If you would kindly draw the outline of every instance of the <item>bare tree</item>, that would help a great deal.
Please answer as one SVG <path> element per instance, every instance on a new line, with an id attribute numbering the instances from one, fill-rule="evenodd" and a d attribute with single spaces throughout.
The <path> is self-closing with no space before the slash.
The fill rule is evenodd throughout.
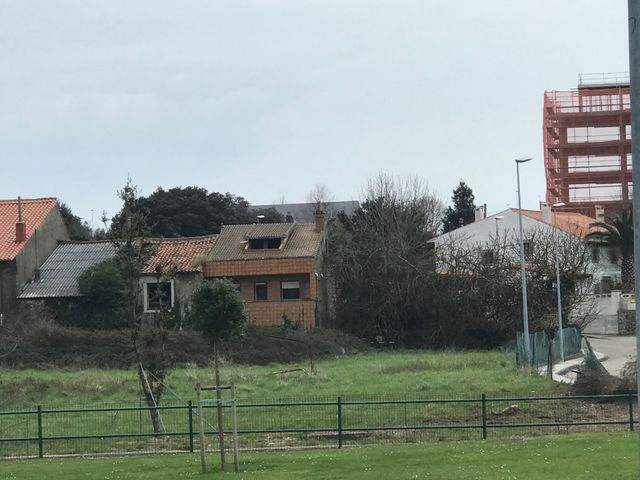
<path id="1" fill-rule="evenodd" d="M 334 198 L 330 190 L 324 183 L 318 183 L 307 193 L 306 198 L 307 203 L 312 204 L 314 211 L 319 209 L 325 211 L 327 210 L 328 205 Z"/>

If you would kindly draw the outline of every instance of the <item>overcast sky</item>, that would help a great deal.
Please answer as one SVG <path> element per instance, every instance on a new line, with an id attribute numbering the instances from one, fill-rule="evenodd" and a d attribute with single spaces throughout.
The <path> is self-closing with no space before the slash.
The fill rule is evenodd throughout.
<path id="1" fill-rule="evenodd" d="M 528 154 L 535 159 L 521 168 L 523 207 L 535 208 L 545 195 L 542 138 L 543 91 L 575 88 L 579 73 L 628 71 L 627 2 L 623 0 L 489 0 L 485 1 L 423 0 L 245 0 L 132 0 L 0 0 L 0 118 L 1 198 L 56 196 L 90 223 L 93 210 L 95 228 L 104 209 L 110 216 L 120 208 L 116 193 L 130 175 L 142 195 L 150 195 L 157 187 L 194 186 L 243 196 L 252 203 L 301 202 L 316 183 L 327 184 L 336 200 L 358 199 L 364 182 L 382 170 L 401 175 L 418 174 L 446 203 L 461 178 L 472 187 L 478 204 L 487 203 L 489 214 L 517 204 L 515 158 Z"/>

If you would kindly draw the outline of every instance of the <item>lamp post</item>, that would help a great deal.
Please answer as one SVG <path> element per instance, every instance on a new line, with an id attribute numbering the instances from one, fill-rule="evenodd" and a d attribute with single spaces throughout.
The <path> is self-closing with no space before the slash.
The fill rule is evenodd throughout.
<path id="1" fill-rule="evenodd" d="M 528 162 L 533 159 L 530 157 L 515 158 L 517 174 L 518 203 L 519 223 L 519 242 L 521 274 L 522 301 L 523 307 L 524 353 L 525 357 L 524 362 L 525 366 L 530 366 L 531 362 L 531 357 L 529 333 L 528 317 L 527 288 L 525 266 L 524 245 L 522 223 L 521 194 L 519 170 L 520 164 Z"/>
<path id="2" fill-rule="evenodd" d="M 554 209 L 554 239 L 555 261 L 556 279 L 557 301 L 558 333 L 559 331 L 560 349 L 561 361 L 564 362 L 564 352 L 563 329 L 562 319 L 561 286 L 560 281 L 559 260 L 557 234 L 558 236 L 557 217 L 557 208 L 565 206 L 565 202 L 561 202 L 551 205 Z"/>
<path id="3" fill-rule="evenodd" d="M 495 219 L 495 225 L 496 239 L 497 239 L 499 235 L 498 224 L 499 221 L 504 219 L 504 216 L 497 216 L 493 218 Z"/>

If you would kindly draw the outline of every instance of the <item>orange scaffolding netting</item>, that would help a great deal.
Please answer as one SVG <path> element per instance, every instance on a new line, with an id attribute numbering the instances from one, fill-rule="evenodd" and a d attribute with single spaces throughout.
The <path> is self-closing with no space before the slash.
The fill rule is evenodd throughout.
<path id="1" fill-rule="evenodd" d="M 593 217 L 595 204 L 604 206 L 608 215 L 630 203 L 632 191 L 631 164 L 630 91 L 628 84 L 613 86 L 607 83 L 587 83 L 581 78 L 581 87 L 568 91 L 546 91 L 544 97 L 543 129 L 546 183 L 546 201 L 553 204 L 564 203 L 563 209 L 574 211 Z"/>

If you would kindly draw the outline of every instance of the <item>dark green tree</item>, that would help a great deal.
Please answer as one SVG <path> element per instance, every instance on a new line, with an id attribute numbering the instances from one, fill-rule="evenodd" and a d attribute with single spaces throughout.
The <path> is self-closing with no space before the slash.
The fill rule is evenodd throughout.
<path id="1" fill-rule="evenodd" d="M 59 210 L 71 240 L 78 241 L 86 241 L 92 239 L 92 230 L 86 221 L 84 221 L 79 217 L 75 215 L 65 203 L 59 202 Z"/>
<path id="2" fill-rule="evenodd" d="M 595 222 L 590 225 L 591 231 L 586 235 L 586 239 L 611 248 L 613 252 L 621 257 L 621 274 L 622 290 L 626 293 L 633 292 L 635 287 L 634 258 L 634 238 L 633 213 L 630 207 L 609 218 L 607 222 Z"/>
<path id="3" fill-rule="evenodd" d="M 190 318 L 193 328 L 202 332 L 205 338 L 214 346 L 220 341 L 242 333 L 246 325 L 246 316 L 244 302 L 236 286 L 229 279 L 217 279 L 205 282 L 197 288 L 192 297 Z"/>
<path id="4" fill-rule="evenodd" d="M 245 331 L 247 319 L 244 302 L 236 286 L 229 279 L 216 279 L 204 283 L 197 288 L 192 297 L 191 320 L 194 328 L 201 331 L 206 339 L 213 345 L 214 350 L 215 374 L 216 386 L 221 387 L 218 345 L 220 341 L 239 335 Z M 219 432 L 223 431 L 222 420 L 221 394 L 220 389 L 216 389 L 216 395 L 218 402 L 217 410 L 218 426 Z M 219 437 L 221 457 L 221 469 L 224 470 L 224 436 L 220 433 Z"/>
<path id="5" fill-rule="evenodd" d="M 80 315 L 76 315 L 78 322 L 77 327 L 96 329 L 110 329 L 128 327 L 123 315 L 125 305 L 123 293 L 125 289 L 125 282 L 118 267 L 114 261 L 110 260 L 95 265 L 84 271 L 78 279 L 79 292 L 83 295 L 79 301 Z"/>
<path id="6" fill-rule="evenodd" d="M 219 233 L 223 224 L 236 224 L 255 223 L 257 214 L 265 214 L 264 223 L 282 222 L 282 216 L 274 209 L 269 209 L 264 212 L 250 212 L 248 208 L 249 204 L 244 198 L 228 193 L 208 192 L 204 188 L 193 186 L 188 187 L 177 187 L 166 190 L 160 187 L 148 197 L 137 197 L 131 208 L 133 212 L 142 215 L 151 236 L 171 238 L 183 236 L 188 237 Z M 113 218 L 113 225 L 120 225 L 123 220 L 123 210 Z"/>
<path id="7" fill-rule="evenodd" d="M 118 222 L 112 222 L 108 234 L 115 251 L 114 261 L 124 281 L 124 287 L 122 291 L 124 305 L 123 312 L 125 322 L 132 333 L 132 345 L 137 364 L 137 371 L 146 400 L 155 432 L 161 432 L 163 429 L 158 406 L 165 388 L 164 381 L 174 362 L 165 347 L 168 334 L 164 320 L 167 316 L 162 313 L 148 315 L 142 312 L 142 290 L 139 277 L 155 251 L 155 244 L 144 240 L 149 234 L 149 228 L 145 216 L 136 207 L 138 198 L 137 189 L 128 178 L 126 185 L 118 194 L 123 203 Z"/>
<path id="8" fill-rule="evenodd" d="M 453 194 L 451 198 L 454 206 L 447 207 L 442 221 L 443 225 L 443 232 L 446 233 L 473 222 L 475 218 L 475 206 L 474 202 L 475 198 L 471 188 L 463 181 L 460 181 L 459 185 L 453 190 Z"/>

